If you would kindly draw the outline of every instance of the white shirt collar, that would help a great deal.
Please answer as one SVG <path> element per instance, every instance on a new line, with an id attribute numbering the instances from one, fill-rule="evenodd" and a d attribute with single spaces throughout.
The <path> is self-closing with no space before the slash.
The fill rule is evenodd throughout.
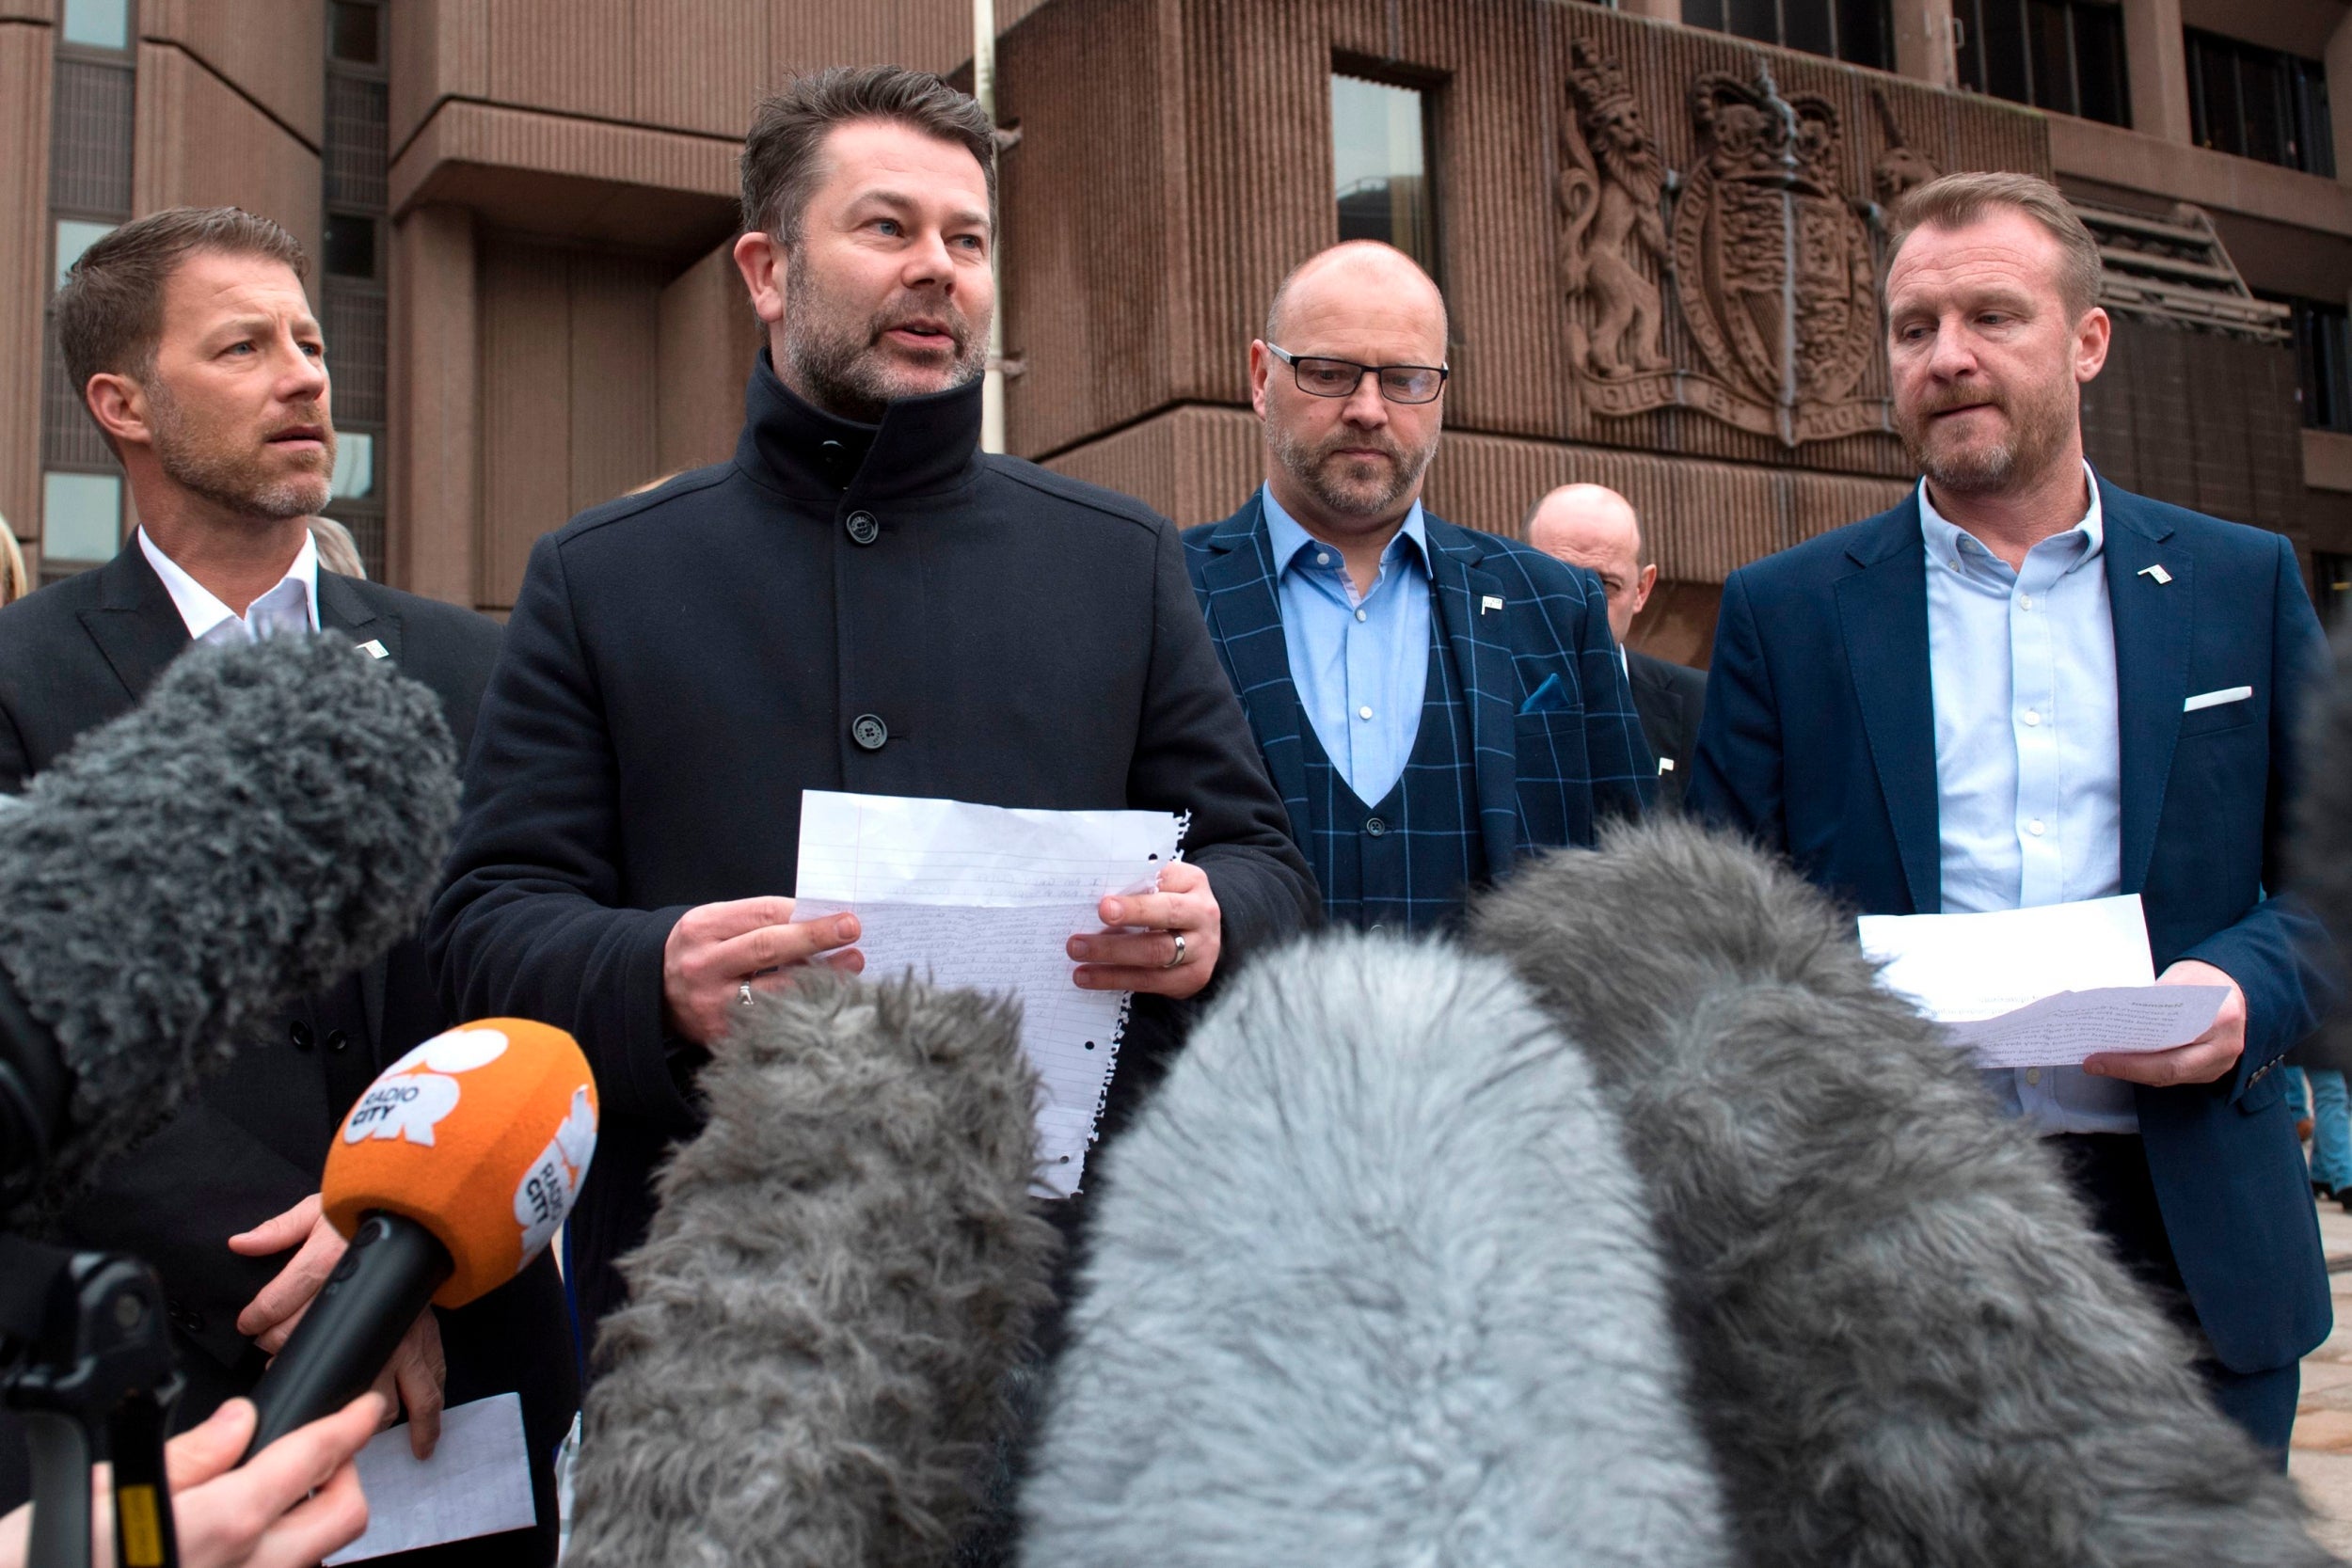
<path id="1" fill-rule="evenodd" d="M 315 543 L 306 529 L 298 553 L 281 580 L 254 600 L 241 618 L 154 545 L 142 527 L 135 533 L 142 551 L 165 585 L 194 641 L 248 641 L 288 630 L 318 631 L 317 594 L 319 567 Z"/>

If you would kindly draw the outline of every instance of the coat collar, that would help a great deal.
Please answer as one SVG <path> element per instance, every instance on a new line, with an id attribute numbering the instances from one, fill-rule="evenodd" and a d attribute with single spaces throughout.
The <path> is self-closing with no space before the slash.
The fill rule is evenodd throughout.
<path id="1" fill-rule="evenodd" d="M 1853 570 L 1836 583 L 1835 593 L 1851 680 L 1915 913 L 1940 911 L 1940 831 L 1926 585 L 1926 553 L 1915 489 L 1890 511 L 1855 528 L 1845 549 Z"/>
<path id="2" fill-rule="evenodd" d="M 133 702 L 139 700 L 161 673 L 191 643 L 185 625 L 166 586 L 135 541 L 127 543 L 101 571 L 99 604 L 78 613 L 81 622 Z"/>
<path id="3" fill-rule="evenodd" d="M 834 506 L 849 499 L 879 502 L 948 493 L 969 483 L 977 474 L 982 388 L 978 380 L 945 392 L 903 399 L 889 404 L 879 425 L 858 423 L 813 406 L 780 381 L 764 348 L 758 355 L 746 392 L 746 422 L 736 451 L 736 465 L 755 479 L 787 494 Z"/>

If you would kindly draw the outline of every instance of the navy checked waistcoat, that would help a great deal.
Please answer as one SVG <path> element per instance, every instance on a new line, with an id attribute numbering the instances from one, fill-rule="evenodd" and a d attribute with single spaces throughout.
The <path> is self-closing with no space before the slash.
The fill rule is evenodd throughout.
<path id="1" fill-rule="evenodd" d="M 1554 846 L 1591 846 L 1600 820 L 1638 814 L 1653 797 L 1657 768 L 1635 716 L 1628 681 L 1608 630 L 1604 594 L 1597 578 L 1513 541 L 1458 527 L 1423 511 L 1433 597 L 1432 635 L 1444 642 L 1443 676 L 1457 695 L 1457 721 L 1449 733 L 1423 721 L 1414 749 L 1447 741 L 1467 771 L 1481 879 L 1503 877 L 1525 856 Z M 1272 556 L 1258 494 L 1232 517 L 1184 531 L 1186 567 L 1221 663 L 1242 703 L 1265 769 L 1282 799 L 1295 838 L 1322 879 L 1332 873 L 1315 841 L 1317 790 L 1308 784 L 1308 755 L 1313 737 L 1290 674 Z M 1549 685 L 1556 700 L 1530 710 L 1530 699 Z"/>
<path id="2" fill-rule="evenodd" d="M 1367 805 L 1330 759 L 1311 723 L 1300 725 L 1309 830 L 1303 847 L 1320 886 L 1328 918 L 1365 928 L 1422 931 L 1458 924 L 1470 886 L 1485 877 L 1486 862 L 1477 807 L 1477 784 L 1461 684 L 1433 615 L 1428 672 L 1419 726 L 1403 775 L 1378 803 Z"/>

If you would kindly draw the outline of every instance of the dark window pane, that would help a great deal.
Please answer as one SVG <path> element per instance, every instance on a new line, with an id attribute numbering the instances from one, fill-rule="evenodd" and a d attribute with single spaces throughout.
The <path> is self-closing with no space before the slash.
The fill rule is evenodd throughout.
<path id="1" fill-rule="evenodd" d="M 328 275 L 354 277 L 372 277 L 375 276 L 375 224 L 373 218 L 330 213 L 326 218 L 323 245 L 326 271 Z"/>
<path id="2" fill-rule="evenodd" d="M 1837 0 L 1838 58 L 1882 70 L 1893 68 L 1892 53 L 1887 41 L 1889 30 L 1885 0 Z"/>
<path id="3" fill-rule="evenodd" d="M 1734 35 L 1767 42 L 1777 42 L 1779 38 L 1779 13 L 1776 0 L 1725 0 L 1726 30 Z"/>
<path id="4" fill-rule="evenodd" d="M 330 53 L 334 58 L 356 63 L 377 64 L 381 59 L 380 11 L 376 6 L 349 0 L 333 0 L 330 8 Z"/>
<path id="5" fill-rule="evenodd" d="M 1785 35 L 1782 40 L 1786 46 L 1811 54 L 1834 55 L 1836 40 L 1832 30 L 1830 0 L 1780 0 Z"/>
<path id="6" fill-rule="evenodd" d="M 1336 73 L 1332 79 L 1333 155 L 1340 238 L 1373 238 L 1396 245 L 1435 275 L 1437 269 L 1434 207 L 1428 174 L 1422 94 L 1416 90 Z"/>
<path id="7" fill-rule="evenodd" d="M 1986 73 L 1985 90 L 1994 96 L 2021 103 L 2030 102 L 2026 63 L 2027 54 L 2022 0 L 1984 0 L 1980 12 L 1983 24 L 1982 50 Z"/>
<path id="8" fill-rule="evenodd" d="M 2200 40 L 2192 69 L 2194 80 L 2202 101 L 2201 144 L 2221 151 L 2243 155 L 2246 150 L 2234 53 L 2211 41 Z"/>
<path id="9" fill-rule="evenodd" d="M 2072 70 L 2068 34 L 2068 8 L 2062 0 L 2026 0 L 2027 40 L 2033 104 L 2070 115 L 2074 109 Z"/>
<path id="10" fill-rule="evenodd" d="M 1959 43 L 1956 60 L 1959 83 L 1963 88 L 1983 92 L 1988 90 L 1985 80 L 1985 64 L 1981 42 L 1982 30 L 1980 0 L 1955 0 L 1954 12 L 1958 27 Z"/>
<path id="11" fill-rule="evenodd" d="M 2336 172 L 2332 131 L 2324 65 L 2297 59 L 2295 63 L 2296 90 L 2296 121 L 2301 154 L 2297 166 L 2314 174 L 2333 178 Z"/>
<path id="12" fill-rule="evenodd" d="M 129 215 L 132 204 L 135 75 L 130 68 L 61 57 L 54 67 L 50 201 L 62 210 Z"/>
<path id="13" fill-rule="evenodd" d="M 2245 123 L 2245 151 L 2248 156 L 2277 165 L 2291 165 L 2287 129 L 2288 97 L 2284 58 L 2265 52 L 2246 51 L 2239 55 L 2239 78 Z"/>
<path id="14" fill-rule="evenodd" d="M 2123 52 L 2122 27 L 2120 8 L 2103 5 L 2077 5 L 2074 9 L 2074 34 L 2079 114 L 2085 118 L 2121 126 L 2130 124 L 2127 71 Z"/>

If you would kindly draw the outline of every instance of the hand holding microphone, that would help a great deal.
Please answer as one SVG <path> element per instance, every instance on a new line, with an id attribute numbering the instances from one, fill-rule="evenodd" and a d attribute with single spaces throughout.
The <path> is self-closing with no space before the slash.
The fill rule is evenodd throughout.
<path id="1" fill-rule="evenodd" d="M 353 1106 L 329 1151 L 321 1194 L 324 1214 L 350 1242 L 253 1393 L 259 1414 L 253 1450 L 346 1402 L 373 1382 L 428 1304 L 461 1307 L 512 1278 L 550 1241 L 568 1213 L 592 1158 L 597 1132 L 594 1079 L 575 1041 L 560 1029 L 522 1020 L 490 1019 L 462 1026 L 425 1041 L 389 1068 Z"/>

